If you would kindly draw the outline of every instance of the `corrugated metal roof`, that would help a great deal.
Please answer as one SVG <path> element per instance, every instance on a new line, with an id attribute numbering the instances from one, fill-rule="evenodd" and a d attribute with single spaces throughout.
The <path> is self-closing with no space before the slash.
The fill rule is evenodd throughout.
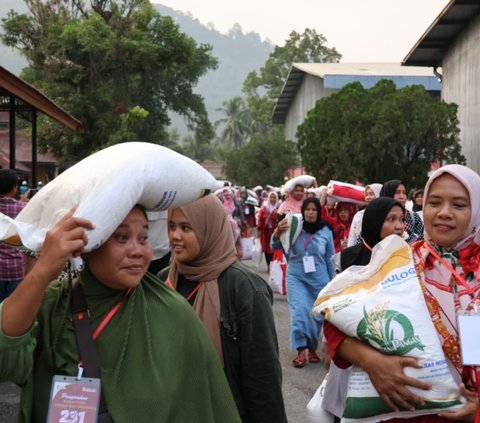
<path id="1" fill-rule="evenodd" d="M 422 66 L 441 67 L 444 56 L 449 47 L 468 24 L 473 19 L 480 13 L 480 2 L 477 0 L 451 0 L 438 16 L 403 60 L 402 64 L 408 66 Z"/>
<path id="2" fill-rule="evenodd" d="M 291 68 L 288 76 L 281 93 L 276 103 L 272 118 L 272 123 L 284 123 L 289 109 L 303 80 L 306 73 L 324 79 L 324 88 L 338 89 L 350 82 L 356 81 L 365 82 L 365 87 L 368 88 L 374 85 L 382 78 L 392 79 L 397 85 L 400 88 L 406 85 L 419 84 L 423 83 L 426 89 L 439 90 L 438 80 L 431 69 L 420 67 L 405 67 L 398 63 L 294 63 Z"/>

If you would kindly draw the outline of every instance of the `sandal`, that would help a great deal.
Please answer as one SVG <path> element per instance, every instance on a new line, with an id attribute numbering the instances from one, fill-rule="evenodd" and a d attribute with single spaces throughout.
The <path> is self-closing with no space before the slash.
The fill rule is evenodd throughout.
<path id="1" fill-rule="evenodd" d="M 304 367 L 306 364 L 306 360 L 305 351 L 303 350 L 300 351 L 299 350 L 297 356 L 293 359 L 292 364 L 293 362 L 294 367 L 299 368 Z"/>
<path id="2" fill-rule="evenodd" d="M 308 359 L 310 363 L 319 363 L 321 360 L 316 351 L 312 349 L 308 349 Z"/>

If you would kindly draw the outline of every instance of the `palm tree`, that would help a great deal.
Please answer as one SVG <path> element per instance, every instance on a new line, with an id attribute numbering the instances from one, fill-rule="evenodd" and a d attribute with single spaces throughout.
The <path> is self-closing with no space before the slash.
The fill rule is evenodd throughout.
<path id="1" fill-rule="evenodd" d="M 251 116 L 244 100 L 240 97 L 235 97 L 231 99 L 223 102 L 223 107 L 216 109 L 219 111 L 223 112 L 226 117 L 218 120 L 214 123 L 216 128 L 223 124 L 222 132 L 220 138 L 223 143 L 230 145 L 235 148 L 239 148 L 248 142 L 251 132 Z"/>

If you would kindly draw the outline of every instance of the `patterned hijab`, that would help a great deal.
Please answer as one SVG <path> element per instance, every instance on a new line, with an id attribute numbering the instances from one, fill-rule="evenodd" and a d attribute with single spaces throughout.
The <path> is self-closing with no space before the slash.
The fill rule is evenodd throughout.
<path id="1" fill-rule="evenodd" d="M 200 253 L 195 259 L 188 263 L 177 261 L 173 255 L 168 277 L 176 290 L 179 274 L 188 280 L 196 282 L 205 282 L 198 291 L 193 306 L 195 312 L 203 322 L 207 328 L 223 365 L 223 357 L 220 336 L 220 303 L 218 285 L 218 278 L 224 270 L 237 260 L 236 250 L 231 227 L 229 223 L 224 209 L 220 201 L 215 195 L 211 194 L 180 208 L 191 226 L 200 246 Z"/>
<path id="2" fill-rule="evenodd" d="M 414 258 L 417 270 L 419 270 L 426 300 L 433 320 L 444 326 L 440 332 L 443 349 L 452 364 L 458 371 L 451 371 L 459 382 L 462 369 L 462 365 L 459 354 L 458 330 L 456 326 L 456 313 L 460 310 L 466 310 L 471 306 L 472 300 L 466 289 L 460 284 L 450 270 L 435 257 L 430 251 L 433 250 L 462 277 L 465 279 L 474 295 L 478 296 L 480 289 L 479 273 L 480 255 L 479 236 L 480 222 L 480 198 L 477 192 L 480 185 L 480 176 L 472 170 L 462 165 L 447 165 L 434 172 L 426 184 L 424 196 L 424 208 L 427 201 L 430 188 L 433 182 L 442 175 L 448 174 L 454 177 L 463 184 L 470 196 L 471 216 L 467 231 L 462 239 L 449 250 L 434 245 L 429 235 L 425 230 L 425 241 L 414 244 Z M 428 219 L 428 214 L 423 217 Z"/>

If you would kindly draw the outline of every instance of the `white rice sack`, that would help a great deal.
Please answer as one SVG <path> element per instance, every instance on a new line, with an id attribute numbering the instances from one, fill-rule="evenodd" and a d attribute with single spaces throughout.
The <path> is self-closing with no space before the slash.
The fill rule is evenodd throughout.
<path id="1" fill-rule="evenodd" d="M 74 215 L 90 220 L 95 226 L 95 230 L 87 231 L 88 241 L 85 252 L 94 250 L 104 243 L 123 220 L 134 205 L 139 204 L 149 210 L 158 211 L 183 205 L 216 190 L 221 185 L 208 171 L 192 160 L 163 146 L 144 142 L 129 142 L 112 146 L 91 155 L 67 170 L 41 189 L 14 220 L 0 215 L 0 239 L 12 245 L 23 247 L 36 252 L 40 251 L 47 231 L 75 204 L 80 205 Z"/>
<path id="2" fill-rule="evenodd" d="M 291 247 L 296 240 L 300 234 L 303 228 L 303 218 L 301 214 L 288 213 L 286 217 L 288 224 L 288 229 L 281 234 L 279 238 L 286 255 L 289 252 Z"/>
<path id="3" fill-rule="evenodd" d="M 306 187 L 304 188 L 308 188 L 312 186 L 315 180 L 316 179 L 312 176 L 308 175 L 301 175 L 288 180 L 285 184 L 285 188 L 288 192 L 292 192 L 295 187 L 295 186 L 300 185 Z"/>
<path id="4" fill-rule="evenodd" d="M 407 387 L 425 399 L 425 406 L 418 406 L 415 412 L 404 411 L 394 412 L 384 403 L 373 386 L 366 372 L 356 366 L 352 366 L 345 409 L 342 422 L 374 422 L 397 417 L 403 418 L 436 413 L 461 406 L 462 400 L 458 395 L 458 389 L 452 377 L 437 334 L 426 305 L 408 244 L 396 235 L 391 235 L 375 246 L 372 253 L 371 262 L 366 266 L 352 266 L 334 278 L 319 294 L 313 310 L 314 315 L 323 316 L 339 329 L 348 335 L 368 342 L 375 348 L 386 354 L 403 355 L 416 358 L 423 367 L 419 369 L 410 367 L 403 368 L 408 376 L 430 383 L 433 389 L 426 391 Z"/>
<path id="5" fill-rule="evenodd" d="M 327 186 L 327 204 L 333 204 L 339 202 L 348 202 L 359 205 L 365 205 L 365 191 L 364 187 L 348 183 L 331 180 Z"/>

